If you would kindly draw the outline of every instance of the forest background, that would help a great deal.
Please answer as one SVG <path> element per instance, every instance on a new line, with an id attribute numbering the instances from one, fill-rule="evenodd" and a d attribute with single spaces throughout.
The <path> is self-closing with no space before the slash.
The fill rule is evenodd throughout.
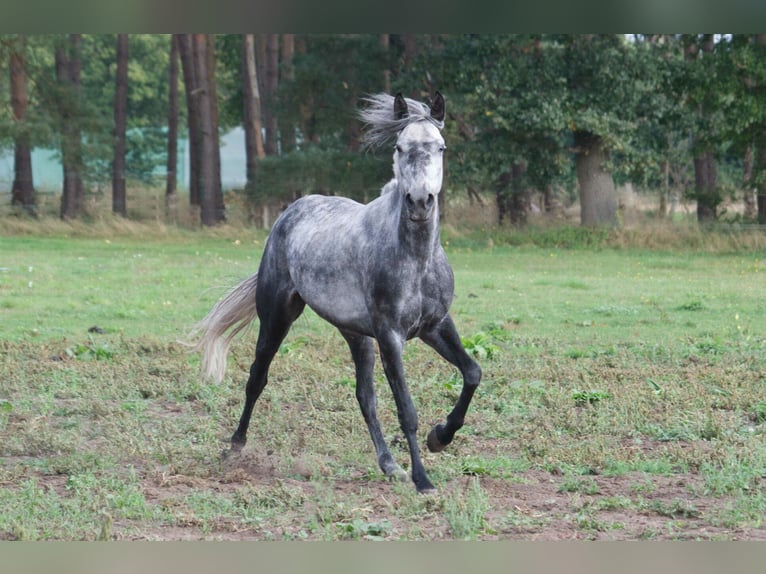
<path id="1" fill-rule="evenodd" d="M 365 201 L 374 197 L 390 175 L 390 150 L 362 150 L 362 128 L 355 114 L 365 95 L 383 90 L 427 101 L 438 90 L 447 96 L 447 174 L 442 201 L 448 218 L 450 203 L 465 205 L 469 211 L 490 211 L 497 224 L 525 225 L 536 214 L 556 220 L 571 207 L 583 226 L 622 226 L 624 203 L 617 189 L 628 187 L 650 200 L 652 217 L 666 218 L 680 201 L 693 206 L 694 219 L 704 224 L 720 221 L 766 223 L 766 34 L 600 35 L 296 34 L 106 34 L 4 35 L 0 38 L 3 100 L 0 110 L 0 147 L 13 151 L 14 176 L 6 195 L 0 191 L 3 212 L 36 217 L 51 211 L 66 221 L 92 218 L 97 201 L 111 197 L 111 210 L 119 216 L 138 219 L 141 197 L 162 195 L 162 218 L 177 222 L 184 213 L 205 226 L 219 225 L 240 210 L 253 225 L 268 227 L 283 206 L 307 193 L 339 194 Z M 224 190 L 221 181 L 221 134 L 243 127 L 246 155 L 243 190 Z M 63 176 L 61 189 L 36 189 L 32 157 L 34 148 L 57 148 Z M 179 185 L 179 138 L 188 140 L 189 174 Z"/>

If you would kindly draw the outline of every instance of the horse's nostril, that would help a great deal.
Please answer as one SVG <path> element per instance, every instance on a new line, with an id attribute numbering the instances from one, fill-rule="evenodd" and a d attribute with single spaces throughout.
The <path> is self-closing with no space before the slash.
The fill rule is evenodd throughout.
<path id="1" fill-rule="evenodd" d="M 410 207 L 414 206 L 414 201 L 410 193 L 406 193 L 405 198 L 405 200 Z"/>
<path id="2" fill-rule="evenodd" d="M 426 201 L 426 207 L 429 208 L 434 204 L 434 194 L 429 194 Z"/>

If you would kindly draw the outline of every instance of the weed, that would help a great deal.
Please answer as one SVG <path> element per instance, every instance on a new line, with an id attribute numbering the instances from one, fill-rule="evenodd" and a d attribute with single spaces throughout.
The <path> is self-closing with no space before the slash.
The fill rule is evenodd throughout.
<path id="1" fill-rule="evenodd" d="M 584 478 L 573 476 L 566 476 L 559 487 L 557 492 L 564 493 L 572 492 L 589 495 L 596 495 L 600 493 L 600 488 L 597 482 L 591 478 Z"/>
<path id="2" fill-rule="evenodd" d="M 473 355 L 479 359 L 494 359 L 499 355 L 500 351 L 499 347 L 493 343 L 488 335 L 483 332 L 478 332 L 471 336 L 461 337 L 462 344 L 468 353 Z"/>
<path id="3" fill-rule="evenodd" d="M 676 310 L 683 311 L 696 312 L 704 309 L 704 306 L 701 300 L 697 299 L 694 299 L 689 301 L 678 306 Z"/>
<path id="4" fill-rule="evenodd" d="M 345 539 L 362 539 L 377 541 L 385 539 L 391 533 L 392 527 L 390 522 L 386 519 L 375 522 L 369 522 L 359 519 L 348 522 L 339 522 L 335 524 L 339 532 L 340 538 Z"/>
<path id="5" fill-rule="evenodd" d="M 476 539 L 486 526 L 485 514 L 489 508 L 488 498 L 477 479 L 472 477 L 464 485 L 453 490 L 444 502 L 444 516 L 448 523 L 453 537 L 460 540 L 469 540 Z"/>
<path id="6" fill-rule="evenodd" d="M 676 498 L 669 502 L 661 500 L 654 500 L 649 503 L 648 509 L 658 514 L 658 515 L 676 519 L 677 518 L 699 518 L 701 513 L 690 501 Z"/>
<path id="7" fill-rule="evenodd" d="M 609 392 L 597 390 L 589 390 L 587 391 L 577 391 L 572 394 L 572 398 L 577 406 L 594 405 L 611 397 Z"/>
<path id="8" fill-rule="evenodd" d="M 81 360 L 109 360 L 114 357 L 115 351 L 106 343 L 96 343 L 93 337 L 89 335 L 89 341 L 85 344 L 79 344 L 73 347 L 66 347 L 65 352 L 66 356 L 70 358 L 75 358 Z"/>

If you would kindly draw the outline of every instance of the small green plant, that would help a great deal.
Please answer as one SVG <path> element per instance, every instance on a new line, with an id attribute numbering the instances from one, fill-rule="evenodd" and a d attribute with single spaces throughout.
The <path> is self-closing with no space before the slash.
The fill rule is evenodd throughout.
<path id="1" fill-rule="evenodd" d="M 753 421 L 759 424 L 766 422 L 766 401 L 762 401 L 754 405 L 752 412 L 751 417 Z M 2 407 L 1 403 L 0 407 Z"/>
<path id="2" fill-rule="evenodd" d="M 480 331 L 471 336 L 462 337 L 461 340 L 463 345 L 467 352 L 479 359 L 493 359 L 499 356 L 500 350 L 498 346 L 493 344 L 489 336 L 485 333 Z"/>
<path id="3" fill-rule="evenodd" d="M 577 391 L 572 394 L 572 398 L 577 406 L 594 405 L 611 397 L 609 392 L 597 390 L 589 390 L 587 391 Z"/>
<path id="4" fill-rule="evenodd" d="M 335 523 L 341 538 L 348 539 L 363 539 L 377 541 L 382 540 L 391 533 L 392 529 L 391 523 L 386 519 L 376 522 L 369 522 L 359 519 L 355 519 L 349 522 L 341 522 Z"/>
<path id="5" fill-rule="evenodd" d="M 592 478 L 583 478 L 575 476 L 566 476 L 559 487 L 558 492 L 562 493 L 571 492 L 575 492 L 588 495 L 596 495 L 600 493 L 600 488 L 597 482 Z"/>
<path id="6" fill-rule="evenodd" d="M 92 335 L 89 335 L 89 342 L 84 344 L 79 344 L 74 347 L 69 347 L 65 350 L 65 354 L 70 358 L 81 360 L 109 360 L 114 357 L 115 351 L 109 347 L 108 343 L 96 343 Z"/>
<path id="7" fill-rule="evenodd" d="M 693 312 L 700 311 L 704 309 L 704 305 L 699 299 L 695 299 L 687 302 L 677 307 L 677 310 L 682 311 L 686 311 Z"/>
<path id="8" fill-rule="evenodd" d="M 667 502 L 660 500 L 654 500 L 649 504 L 648 509 L 662 516 L 673 518 L 697 518 L 702 514 L 692 503 L 686 500 L 675 498 L 671 502 Z"/>

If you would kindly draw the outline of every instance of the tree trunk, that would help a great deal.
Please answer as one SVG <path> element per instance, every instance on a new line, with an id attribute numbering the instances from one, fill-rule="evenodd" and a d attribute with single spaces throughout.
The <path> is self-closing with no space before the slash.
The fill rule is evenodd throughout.
<path id="1" fill-rule="evenodd" d="M 84 191 L 82 179 L 83 164 L 81 134 L 81 110 L 80 101 L 81 67 L 79 51 L 81 39 L 81 34 L 69 34 L 66 44 L 60 43 L 55 49 L 55 64 L 58 81 L 62 89 L 62 96 L 59 100 L 59 113 L 61 121 L 63 184 L 60 215 L 62 219 L 74 219 L 84 214 Z"/>
<path id="2" fill-rule="evenodd" d="M 391 73 L 390 68 L 387 64 L 386 67 L 383 71 L 382 77 L 383 85 L 383 91 L 386 93 L 390 93 L 391 89 Z M 390 34 L 380 34 L 379 36 L 381 48 L 386 53 L 386 57 L 388 58 L 390 43 Z"/>
<path id="3" fill-rule="evenodd" d="M 214 155 L 215 151 L 214 140 L 211 95 L 207 81 L 209 77 L 207 50 L 208 46 L 206 34 L 192 34 L 192 57 L 194 64 L 195 73 L 198 83 L 195 89 L 200 136 L 199 179 L 198 183 L 200 192 L 201 221 L 204 226 L 213 226 L 217 223 L 216 212 L 216 188 L 215 181 L 216 165 Z"/>
<path id="4" fill-rule="evenodd" d="M 117 64 L 114 104 L 114 155 L 112 167 L 112 207 L 113 213 L 126 217 L 127 213 L 126 202 L 126 136 L 127 114 L 128 64 L 128 34 L 117 34 L 116 58 Z"/>
<path id="5" fill-rule="evenodd" d="M 666 159 L 661 161 L 660 168 L 662 178 L 659 194 L 658 219 L 666 219 L 668 208 L 669 184 L 670 180 L 669 175 L 669 161 Z"/>
<path id="6" fill-rule="evenodd" d="M 756 200 L 757 206 L 757 219 L 759 224 L 766 225 L 766 130 L 756 135 L 756 147 L 755 170 L 757 185 L 757 196 Z M 755 40 L 756 48 L 760 50 L 762 59 L 766 57 L 764 53 L 766 50 L 766 34 L 755 34 Z M 763 85 L 759 87 L 763 90 Z"/>
<path id="7" fill-rule="evenodd" d="M 187 111 L 188 138 L 189 152 L 189 187 L 190 205 L 195 206 L 201 205 L 199 181 L 199 172 L 201 149 L 201 132 L 199 124 L 199 119 L 196 72 L 193 55 L 192 34 L 174 34 L 177 41 L 181 61 Z"/>
<path id="8" fill-rule="evenodd" d="M 760 145 L 757 150 L 756 159 L 756 172 L 760 174 L 761 178 L 757 188 L 757 194 L 756 198 L 757 208 L 757 222 L 762 225 L 766 224 L 766 134 L 764 134 Z"/>
<path id="9" fill-rule="evenodd" d="M 178 35 L 172 35 L 171 44 L 169 70 L 168 128 L 166 184 L 166 216 L 170 217 L 174 214 L 177 195 L 178 131 L 178 72 L 179 44 Z"/>
<path id="10" fill-rule="evenodd" d="M 294 73 L 293 62 L 295 50 L 295 39 L 294 34 L 282 34 L 282 56 L 281 67 L 282 75 L 280 81 L 291 82 L 294 78 Z M 282 121 L 281 126 L 281 148 L 283 153 L 288 153 L 292 151 L 296 148 L 296 139 L 295 126 L 288 122 Z"/>
<path id="11" fill-rule="evenodd" d="M 278 142 L 278 125 L 277 116 L 275 110 L 275 101 L 278 84 L 279 49 L 279 34 L 265 34 L 265 78 L 263 108 L 263 114 L 266 131 L 265 144 L 265 151 L 267 155 L 276 155 L 279 149 Z"/>
<path id="12" fill-rule="evenodd" d="M 211 130 L 214 168 L 214 205 L 216 222 L 222 222 L 226 220 L 224 200 L 223 200 L 219 127 L 219 117 L 216 72 L 216 64 L 214 35 L 207 33 L 206 38 L 207 75 L 206 80 L 206 87 L 209 93 L 212 124 Z"/>
<path id="13" fill-rule="evenodd" d="M 299 105 L 299 118 L 300 129 L 304 142 L 318 145 L 320 138 L 316 128 L 316 119 L 314 102 L 312 93 L 306 93 Z M 295 43 L 295 50 L 297 54 L 306 55 L 308 50 L 306 38 L 302 36 L 298 36 Z"/>
<path id="14" fill-rule="evenodd" d="M 592 227 L 617 227 L 619 223 L 617 213 L 618 205 L 613 177 L 604 167 L 609 158 L 609 153 L 604 147 L 602 139 L 598 136 L 589 132 L 574 132 L 575 158 L 581 208 L 581 225 Z"/>
<path id="15" fill-rule="evenodd" d="M 255 39 L 253 34 L 244 34 L 242 46 L 243 107 L 243 112 L 245 139 L 246 163 L 246 185 L 245 190 L 250 201 L 256 204 L 256 180 L 258 159 L 265 157 L 262 133 L 260 92 L 258 82 L 257 66 L 255 56 Z M 268 228 L 269 222 L 265 222 L 264 228 Z"/>
<path id="16" fill-rule="evenodd" d="M 495 186 L 495 195 L 498 220 L 498 225 L 502 226 L 504 218 L 509 212 L 509 188 L 511 183 L 512 175 L 511 170 L 501 173 Z"/>
<path id="17" fill-rule="evenodd" d="M 527 223 L 528 213 L 530 206 L 529 192 L 525 184 L 526 163 L 522 162 L 515 162 L 511 168 L 511 174 L 509 206 L 509 216 L 511 224 L 515 226 L 523 226 Z"/>
<path id="18" fill-rule="evenodd" d="M 20 35 L 12 45 L 9 57 L 10 84 L 11 102 L 14 126 L 14 178 L 12 186 L 12 205 L 20 205 L 30 216 L 36 216 L 36 195 L 33 182 L 30 137 L 24 122 L 28 103 L 27 80 L 24 36 Z"/>
<path id="19" fill-rule="evenodd" d="M 694 159 L 695 183 L 695 194 L 697 201 L 697 218 L 699 223 L 707 223 L 715 221 L 718 203 L 717 182 L 717 171 L 716 162 L 712 151 L 705 151 L 697 155 Z"/>
<path id="20" fill-rule="evenodd" d="M 699 223 L 708 223 L 714 221 L 717 216 L 717 206 L 721 202 L 717 188 L 717 169 L 715 157 L 710 144 L 705 142 L 707 133 L 696 133 L 693 139 L 698 149 L 693 160 L 695 173 L 695 196 L 697 203 L 697 218 Z M 700 46 L 703 53 L 703 58 L 708 58 L 714 49 L 714 34 L 704 34 Z M 692 43 L 687 48 L 685 53 L 687 61 L 696 58 L 699 49 Z M 698 111 L 699 115 L 703 117 L 706 112 L 702 103 Z"/>
<path id="21" fill-rule="evenodd" d="M 743 161 L 743 185 L 744 191 L 743 195 L 744 211 L 743 215 L 746 220 L 754 220 L 757 214 L 756 207 L 756 203 L 753 183 L 753 145 L 748 145 L 745 151 Z"/>

